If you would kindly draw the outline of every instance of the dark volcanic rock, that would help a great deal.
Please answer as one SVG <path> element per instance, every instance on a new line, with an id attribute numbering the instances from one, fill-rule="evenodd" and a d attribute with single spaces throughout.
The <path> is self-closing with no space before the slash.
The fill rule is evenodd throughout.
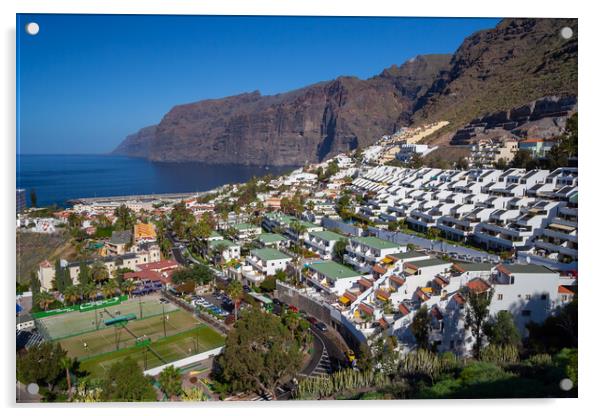
<path id="1" fill-rule="evenodd" d="M 448 65 L 450 55 L 429 55 L 417 57 L 400 66 L 394 66 L 367 80 L 350 77 L 342 77 L 278 95 L 264 96 L 256 92 L 176 106 L 166 114 L 152 135 L 131 135 L 115 152 L 127 155 L 130 148 L 138 155 L 147 150 L 146 158 L 157 161 L 198 161 L 217 164 L 228 163 L 250 165 L 297 165 L 321 160 L 340 152 L 371 144 L 383 135 L 392 133 L 408 123 L 416 98 L 431 85 L 435 77 Z M 147 149 L 142 143 L 148 141 Z"/>
<path id="2" fill-rule="evenodd" d="M 135 133 L 127 136 L 123 142 L 112 152 L 112 154 L 129 156 L 147 158 L 149 154 L 149 146 L 155 135 L 157 125 L 152 125 L 141 129 Z"/>

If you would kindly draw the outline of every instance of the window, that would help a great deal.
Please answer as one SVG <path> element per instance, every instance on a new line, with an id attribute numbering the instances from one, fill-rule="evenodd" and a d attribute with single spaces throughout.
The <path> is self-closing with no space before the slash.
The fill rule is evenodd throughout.
<path id="1" fill-rule="evenodd" d="M 562 295 L 561 297 L 562 301 L 567 301 L 568 297 L 567 295 Z"/>
<path id="2" fill-rule="evenodd" d="M 526 294 L 525 297 L 526 300 L 531 300 L 531 295 L 530 294 Z"/>
<path id="3" fill-rule="evenodd" d="M 547 300 L 547 294 L 542 294 L 541 296 L 541 300 Z"/>
<path id="4" fill-rule="evenodd" d="M 531 311 L 529 310 L 524 310 L 521 312 L 521 316 L 526 317 L 530 317 L 531 315 Z"/>
<path id="5" fill-rule="evenodd" d="M 499 301 L 503 300 L 503 294 L 498 294 L 497 296 L 497 300 L 501 300 Z"/>

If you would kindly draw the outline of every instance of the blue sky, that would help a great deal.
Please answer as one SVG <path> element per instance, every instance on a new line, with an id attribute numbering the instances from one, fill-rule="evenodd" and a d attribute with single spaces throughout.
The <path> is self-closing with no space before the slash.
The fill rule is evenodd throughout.
<path id="1" fill-rule="evenodd" d="M 189 16 L 38 15 L 17 15 L 18 153 L 54 154 L 102 153 L 111 151 L 127 135 L 145 126 L 157 123 L 173 105 L 258 90 L 263 94 L 274 94 L 343 75 L 367 78 L 394 64 L 400 64 L 418 54 L 451 53 L 473 32 L 495 26 L 499 19 L 277 17 Z M 40 24 L 40 31 L 35 37 L 25 33 L 25 25 L 32 20 Z"/>

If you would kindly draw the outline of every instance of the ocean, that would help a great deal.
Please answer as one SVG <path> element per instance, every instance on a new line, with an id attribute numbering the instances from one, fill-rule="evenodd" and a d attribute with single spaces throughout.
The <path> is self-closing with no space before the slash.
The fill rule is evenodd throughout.
<path id="1" fill-rule="evenodd" d="M 29 190 L 35 189 L 39 207 L 55 204 L 66 206 L 68 200 L 87 197 L 120 196 L 125 195 L 194 192 L 206 191 L 225 184 L 245 182 L 252 177 L 270 174 L 279 174 L 294 169 L 294 167 L 253 167 L 234 165 L 211 165 L 200 163 L 175 163 L 151 162 L 145 159 L 106 155 L 17 155 L 17 188 L 25 188 L 28 192 L 27 202 L 29 206 Z"/>

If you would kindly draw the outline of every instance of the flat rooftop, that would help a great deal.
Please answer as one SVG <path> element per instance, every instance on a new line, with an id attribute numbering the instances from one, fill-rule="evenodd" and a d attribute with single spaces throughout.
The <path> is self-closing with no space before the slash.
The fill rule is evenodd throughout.
<path id="1" fill-rule="evenodd" d="M 354 270 L 336 262 L 332 261 L 325 261 L 323 262 L 318 262 L 310 264 L 308 267 L 313 270 L 317 272 L 322 274 L 331 280 L 336 280 L 344 278 L 360 277 L 361 275 Z"/>
<path id="2" fill-rule="evenodd" d="M 260 234 L 257 238 L 257 240 L 263 243 L 271 243 L 288 240 L 285 237 L 279 234 L 275 233 L 262 233 L 264 234 Z"/>
<path id="3" fill-rule="evenodd" d="M 264 261 L 277 260 L 287 259 L 291 259 L 291 257 L 277 250 L 269 248 L 260 249 L 252 250 L 251 253 L 252 255 L 257 257 Z"/>
<path id="4" fill-rule="evenodd" d="M 319 231 L 311 232 L 310 234 L 311 236 L 315 236 L 321 239 L 329 241 L 337 241 L 341 240 L 345 238 L 346 237 L 342 235 L 331 231 L 326 230 L 324 231 Z"/>
<path id="5" fill-rule="evenodd" d="M 379 249 L 379 250 L 386 249 L 400 248 L 402 245 L 395 243 L 391 242 L 372 236 L 368 237 L 355 237 L 351 240 L 372 248 Z"/>

